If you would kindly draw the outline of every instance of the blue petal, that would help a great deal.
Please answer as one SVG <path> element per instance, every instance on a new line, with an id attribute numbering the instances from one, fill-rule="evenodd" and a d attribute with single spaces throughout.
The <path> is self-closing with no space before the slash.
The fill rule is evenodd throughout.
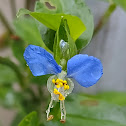
<path id="1" fill-rule="evenodd" d="M 67 76 L 68 78 L 72 78 L 77 81 L 80 85 L 85 87 L 89 87 L 95 84 L 101 77 L 103 73 L 103 67 L 100 60 L 92 56 L 85 55 L 83 54 L 78 54 L 80 55 L 76 55 L 69 60 L 67 64 Z"/>
<path id="2" fill-rule="evenodd" d="M 38 46 L 33 45 L 29 45 L 25 50 L 24 54 L 24 58 L 26 61 L 31 71 L 34 76 L 39 76 L 49 74 L 57 74 L 61 72 L 61 67 L 57 64 L 52 55 L 52 54 L 49 53 L 44 49 Z"/>

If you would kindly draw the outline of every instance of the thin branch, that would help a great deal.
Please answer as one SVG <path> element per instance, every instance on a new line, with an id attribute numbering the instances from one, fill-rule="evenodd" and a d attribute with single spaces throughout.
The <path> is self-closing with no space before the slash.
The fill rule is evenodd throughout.
<path id="1" fill-rule="evenodd" d="M 34 10 L 34 7 L 36 0 L 26 0 L 25 4 L 25 8 L 32 11 Z"/>
<path id="2" fill-rule="evenodd" d="M 23 75 L 19 69 L 17 65 L 8 59 L 6 58 L 0 57 L 0 64 L 6 65 L 13 69 L 13 71 L 15 71 L 17 78 L 18 76 L 20 86 L 23 90 L 25 86 L 25 81 L 24 83 L 25 79 Z"/>
<path id="3" fill-rule="evenodd" d="M 13 31 L 10 26 L 7 20 L 1 10 L 0 13 L 0 19 L 3 24 L 9 32 L 11 35 L 13 32 Z"/>
<path id="4" fill-rule="evenodd" d="M 26 9 L 30 10 L 30 0 L 26 0 L 25 7 Z"/>
<path id="5" fill-rule="evenodd" d="M 13 18 L 17 17 L 16 16 L 16 9 L 15 0 L 10 0 L 11 11 L 12 13 Z"/>
<path id="6" fill-rule="evenodd" d="M 93 37 L 96 35 L 107 22 L 112 14 L 115 10 L 116 9 L 116 5 L 114 4 L 110 4 L 110 5 L 107 10 L 106 10 L 104 14 L 99 21 L 94 31 Z"/>

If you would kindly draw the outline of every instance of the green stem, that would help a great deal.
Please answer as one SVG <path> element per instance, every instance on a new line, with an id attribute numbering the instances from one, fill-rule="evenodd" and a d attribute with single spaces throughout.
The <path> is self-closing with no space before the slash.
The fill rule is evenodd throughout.
<path id="1" fill-rule="evenodd" d="M 26 9 L 30 10 L 30 0 L 26 0 L 25 7 Z"/>
<path id="2" fill-rule="evenodd" d="M 17 78 L 18 76 L 20 86 L 23 90 L 25 86 L 25 81 L 24 83 L 25 79 L 25 77 L 23 75 L 20 71 L 17 65 L 13 63 L 13 62 L 6 58 L 0 57 L 0 64 L 6 65 L 13 69 L 15 71 Z"/>
<path id="3" fill-rule="evenodd" d="M 115 10 L 116 9 L 116 5 L 114 3 L 110 4 L 110 5 L 107 10 L 106 10 L 104 14 L 101 18 L 94 31 L 93 37 L 99 32 L 104 25 L 105 24 L 106 24 L 112 14 Z"/>
<path id="4" fill-rule="evenodd" d="M 17 17 L 16 16 L 16 9 L 15 0 L 10 0 L 10 4 L 12 13 L 13 18 Z"/>
<path id="5" fill-rule="evenodd" d="M 6 28 L 9 32 L 11 35 L 13 32 L 8 22 L 2 12 L 0 10 L 0 19 Z"/>

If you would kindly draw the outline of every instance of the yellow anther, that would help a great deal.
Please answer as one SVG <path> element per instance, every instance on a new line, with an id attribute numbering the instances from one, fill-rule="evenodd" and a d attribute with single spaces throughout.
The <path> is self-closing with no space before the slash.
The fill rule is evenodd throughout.
<path id="1" fill-rule="evenodd" d="M 67 81 L 65 80 L 62 82 L 65 84 L 67 84 Z"/>
<path id="2" fill-rule="evenodd" d="M 47 121 L 49 121 L 53 119 L 54 117 L 55 116 L 51 115 L 47 118 Z"/>
<path id="3" fill-rule="evenodd" d="M 60 85 L 58 84 L 55 86 L 58 88 L 60 88 Z"/>
<path id="4" fill-rule="evenodd" d="M 62 88 L 63 84 L 62 81 L 61 83 L 60 81 L 59 84 Z"/>
<path id="5" fill-rule="evenodd" d="M 68 90 L 69 89 L 69 85 L 65 84 L 64 86 L 64 90 Z"/>
<path id="6" fill-rule="evenodd" d="M 54 83 L 55 85 L 56 82 L 54 78 L 52 81 L 52 83 Z"/>
<path id="7" fill-rule="evenodd" d="M 58 79 L 54 80 L 56 79 L 53 79 L 52 82 L 53 83 L 55 84 L 57 88 L 59 88 L 64 86 L 64 90 L 68 90 L 69 89 L 69 85 L 68 85 L 66 80 Z"/>
<path id="8" fill-rule="evenodd" d="M 67 85 L 67 91 L 69 89 L 69 85 Z"/>
<path id="9" fill-rule="evenodd" d="M 56 83 L 59 83 L 60 81 L 60 79 L 58 79 L 57 78 Z"/>
<path id="10" fill-rule="evenodd" d="M 60 100 L 65 100 L 65 98 L 60 92 L 59 99 Z"/>
<path id="11" fill-rule="evenodd" d="M 61 78 L 60 81 L 61 82 L 63 83 L 63 80 Z"/>
<path id="12" fill-rule="evenodd" d="M 59 95 L 60 95 L 60 92 L 56 89 L 54 89 L 54 94 Z"/>
<path id="13" fill-rule="evenodd" d="M 54 94 L 59 95 L 59 100 L 65 100 L 65 97 L 56 89 L 54 89 Z"/>

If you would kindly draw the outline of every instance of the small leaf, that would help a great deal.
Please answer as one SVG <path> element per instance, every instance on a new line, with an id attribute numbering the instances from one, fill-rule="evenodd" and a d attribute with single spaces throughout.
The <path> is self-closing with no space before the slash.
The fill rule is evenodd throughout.
<path id="1" fill-rule="evenodd" d="M 35 12 L 32 12 L 30 15 L 32 16 L 40 22 L 47 26 L 47 27 L 56 31 L 57 31 L 58 27 L 59 28 L 62 16 L 63 17 L 67 20 L 70 31 L 71 38 L 72 37 L 75 41 L 86 29 L 86 28 L 83 23 L 78 17 L 70 15 L 60 14 L 47 14 Z"/>
<path id="2" fill-rule="evenodd" d="M 32 112 L 26 116 L 19 124 L 18 126 L 38 126 L 38 120 L 37 113 L 36 112 Z"/>
<path id="3" fill-rule="evenodd" d="M 20 15 L 29 14 L 40 22 L 45 25 L 49 28 L 53 30 L 57 31 L 57 30 L 59 27 L 61 20 L 61 19 L 63 16 L 66 20 L 67 18 L 68 26 L 69 24 L 70 34 L 75 41 L 86 29 L 85 25 L 83 23 L 78 17 L 70 15 L 62 14 L 49 14 L 37 12 L 31 12 L 25 9 L 20 9 L 17 15 L 18 15 L 19 18 Z"/>

